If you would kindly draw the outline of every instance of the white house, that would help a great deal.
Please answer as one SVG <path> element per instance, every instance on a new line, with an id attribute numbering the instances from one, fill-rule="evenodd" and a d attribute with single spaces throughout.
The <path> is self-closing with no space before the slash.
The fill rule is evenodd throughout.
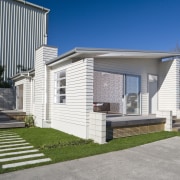
<path id="1" fill-rule="evenodd" d="M 90 134 L 90 115 L 93 111 L 102 111 L 119 114 L 128 115 L 145 115 L 156 114 L 157 111 L 162 110 L 172 111 L 175 117 L 180 108 L 180 60 L 178 57 L 180 53 L 170 52 L 141 51 L 110 49 L 100 49 L 78 48 L 57 57 L 57 48 L 47 46 L 43 46 L 36 50 L 35 70 L 20 73 L 13 77 L 17 91 L 16 109 L 25 111 L 28 114 L 34 114 L 36 125 L 40 127 L 51 127 L 86 139 L 92 137 Z"/>

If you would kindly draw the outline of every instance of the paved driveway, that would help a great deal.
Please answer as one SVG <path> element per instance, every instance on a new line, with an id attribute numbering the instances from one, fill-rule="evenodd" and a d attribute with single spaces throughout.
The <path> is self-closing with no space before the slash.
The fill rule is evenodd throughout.
<path id="1" fill-rule="evenodd" d="M 179 180 L 180 178 L 180 137 L 174 137 L 172 138 L 152 143 L 129 149 L 90 157 L 61 163 L 28 169 L 11 173 L 5 174 L 0 175 L 0 180 L 20 180 L 24 179 L 29 180 L 94 180 L 98 179 L 107 180 L 150 180 L 148 179 L 157 180 L 161 179 L 164 180 L 168 179 Z"/>

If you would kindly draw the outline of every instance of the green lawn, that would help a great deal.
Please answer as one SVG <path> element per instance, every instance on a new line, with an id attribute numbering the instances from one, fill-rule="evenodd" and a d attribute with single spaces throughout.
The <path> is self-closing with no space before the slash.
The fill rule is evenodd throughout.
<path id="1" fill-rule="evenodd" d="M 180 135 L 180 133 L 176 132 L 161 132 L 149 134 L 123 138 L 115 139 L 111 141 L 106 144 L 100 145 L 93 142 L 89 140 L 84 140 L 74 136 L 66 134 L 62 132 L 52 129 L 30 128 L 21 128 L 19 129 L 12 129 L 7 131 L 15 132 L 18 134 L 36 148 L 37 148 L 42 152 L 48 157 L 52 159 L 52 161 L 48 163 L 43 164 L 47 164 L 59 162 L 85 157 L 109 152 L 114 151 L 125 149 L 137 146 L 156 141 Z M 18 168 L 13 168 L 5 170 L 0 169 L 0 173 L 12 171 L 20 169 L 24 169 L 26 167 L 20 167 Z M 30 165 L 26 168 L 36 166 L 38 165 Z"/>

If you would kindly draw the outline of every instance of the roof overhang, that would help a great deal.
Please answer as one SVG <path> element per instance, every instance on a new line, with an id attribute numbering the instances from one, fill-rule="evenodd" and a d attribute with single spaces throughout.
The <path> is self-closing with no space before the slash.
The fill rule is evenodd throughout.
<path id="1" fill-rule="evenodd" d="M 141 51 L 131 50 L 105 49 L 99 49 L 81 48 L 76 48 L 50 61 L 46 62 L 46 65 L 51 66 L 53 66 L 60 63 L 72 59 L 70 60 L 74 60 L 86 58 L 118 58 L 120 59 L 125 58 L 138 59 L 136 58 L 153 59 L 162 59 L 169 58 L 180 57 L 180 52 L 168 52 L 150 51 Z"/>
<path id="2" fill-rule="evenodd" d="M 19 79 L 27 78 L 31 78 L 35 73 L 35 70 L 33 69 L 29 71 L 27 71 L 21 72 L 17 74 L 10 78 L 11 80 L 15 81 Z"/>

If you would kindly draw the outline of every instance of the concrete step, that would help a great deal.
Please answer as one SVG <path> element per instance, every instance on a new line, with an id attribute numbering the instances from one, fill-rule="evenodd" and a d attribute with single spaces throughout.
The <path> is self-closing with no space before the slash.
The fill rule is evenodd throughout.
<path id="1" fill-rule="evenodd" d="M 0 159 L 0 162 L 4 162 L 11 161 L 19 160 L 31 158 L 41 157 L 45 155 L 43 153 L 39 153 L 37 154 L 32 154 L 28 155 L 20 156 L 13 157 Z"/>
<path id="2" fill-rule="evenodd" d="M 17 143 L 19 144 L 14 144 L 4 145 L 0 145 L 0 149 L 3 148 L 13 147 L 20 146 L 29 145 L 29 143 Z"/>
<path id="3" fill-rule="evenodd" d="M 34 152 L 38 152 L 38 150 L 36 149 L 34 149 L 32 150 L 19 151 L 15 152 L 3 153 L 0 154 L 1 157 L 5 156 L 12 155 L 25 154 Z"/>
<path id="4" fill-rule="evenodd" d="M 18 150 L 31 149 L 34 147 L 32 146 L 22 146 L 24 147 L 20 147 L 8 148 L 0 149 L 0 152 L 11 151 Z"/>
<path id="5" fill-rule="evenodd" d="M 2 144 L 6 144 L 19 143 L 25 142 L 25 140 L 16 140 L 18 141 L 13 140 L 12 141 L 0 142 L 0 146 Z"/>
<path id="6" fill-rule="evenodd" d="M 5 142 L 7 141 L 18 140 L 24 140 L 20 137 L 16 138 L 6 138 L 0 139 L 0 142 L 6 141 Z"/>
<path id="7" fill-rule="evenodd" d="M 45 159 L 40 159 L 28 161 L 21 162 L 8 164 L 2 165 L 3 170 L 4 169 L 16 167 L 28 165 L 36 164 L 50 161 L 52 160 L 49 158 L 43 158 Z"/>
<path id="8" fill-rule="evenodd" d="M 0 139 L 9 138 L 17 138 L 21 136 L 17 135 L 13 135 L 15 136 L 9 135 L 2 135 L 4 136 L 0 135 Z"/>

